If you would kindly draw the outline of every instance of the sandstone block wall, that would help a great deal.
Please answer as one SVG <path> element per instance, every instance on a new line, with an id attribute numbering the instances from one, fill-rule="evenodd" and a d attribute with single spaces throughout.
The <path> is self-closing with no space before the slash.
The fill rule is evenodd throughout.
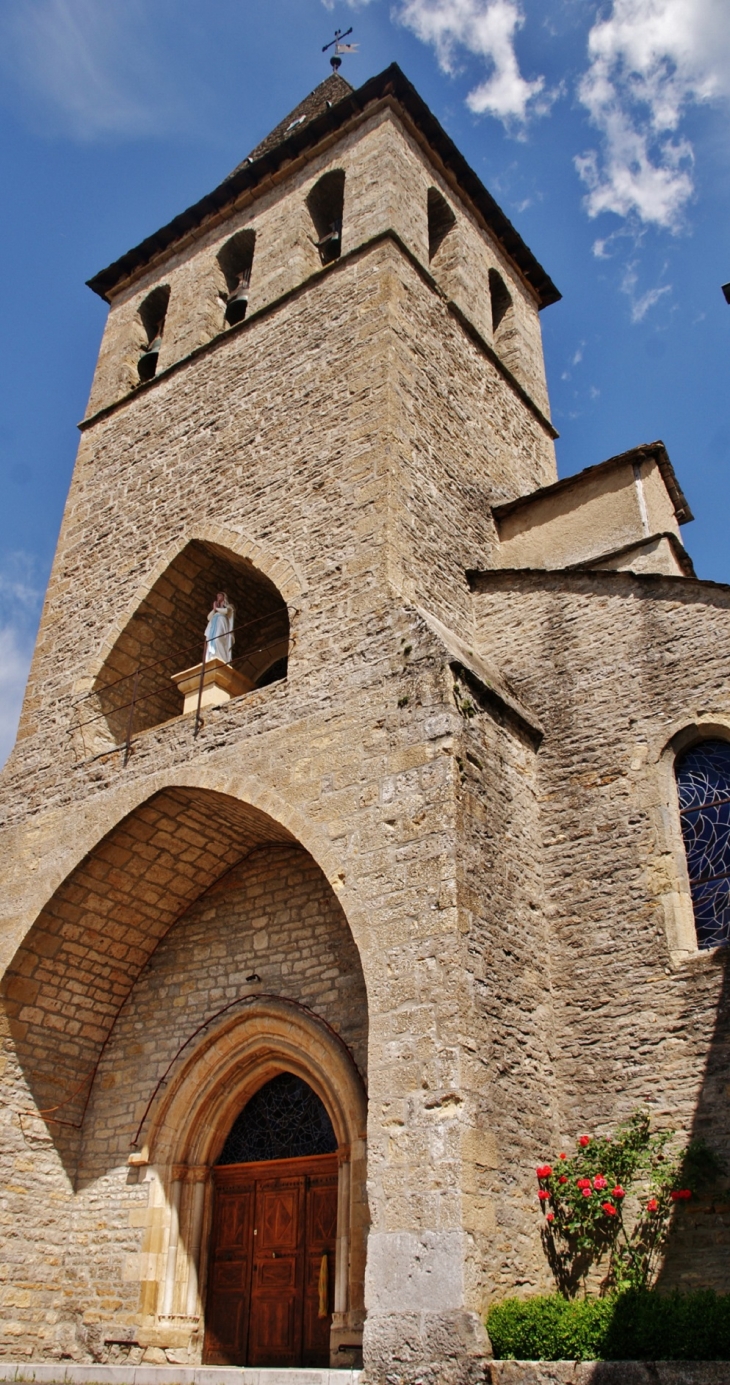
<path id="1" fill-rule="evenodd" d="M 433 185 L 449 198 L 458 222 L 449 238 L 459 242 L 458 270 L 440 275 L 443 253 L 430 265 L 437 281 L 489 342 L 493 344 L 488 270 L 496 266 L 512 292 L 511 342 L 507 364 L 544 414 L 548 409 L 538 314 L 534 296 L 489 233 L 482 228 L 387 105 L 337 141 L 336 152 L 327 150 L 298 169 L 287 170 L 285 187 L 265 185 L 239 208 L 190 244 L 166 257 L 114 297 L 89 403 L 89 415 L 125 395 L 139 383 L 135 365 L 145 340 L 137 310 L 157 283 L 171 289 L 158 370 L 163 371 L 224 330 L 225 282 L 217 257 L 231 236 L 246 226 L 256 234 L 248 313 L 258 312 L 321 270 L 315 231 L 305 200 L 320 177 L 335 167 L 346 173 L 342 249 L 345 254 L 390 229 L 428 269 L 427 192 Z"/>
<path id="2" fill-rule="evenodd" d="M 682 732 L 726 734 L 730 719 L 727 671 L 730 654 L 730 592 L 691 580 L 614 574 L 509 574 L 477 578 L 475 597 L 480 646 L 498 661 L 509 681 L 547 729 L 537 760 L 544 907 L 554 1010 L 556 1119 L 562 1141 L 592 1128 L 608 1131 L 639 1106 L 648 1108 L 659 1126 L 677 1129 L 684 1138 L 701 1137 L 727 1162 L 730 1143 L 726 1089 L 729 1075 L 728 990 L 725 949 L 697 952 L 673 775 L 673 740 Z M 661 1281 L 666 1284 L 726 1286 L 730 1204 L 724 1182 L 678 1222 Z"/>

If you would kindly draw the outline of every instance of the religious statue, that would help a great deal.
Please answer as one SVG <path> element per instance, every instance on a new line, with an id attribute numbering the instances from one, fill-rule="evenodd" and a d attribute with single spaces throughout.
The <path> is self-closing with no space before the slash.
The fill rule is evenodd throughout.
<path id="1" fill-rule="evenodd" d="M 209 614 L 205 632 L 206 642 L 206 662 L 217 657 L 227 664 L 231 663 L 234 638 L 235 609 L 225 592 L 219 592 L 216 596 L 212 609 Z"/>

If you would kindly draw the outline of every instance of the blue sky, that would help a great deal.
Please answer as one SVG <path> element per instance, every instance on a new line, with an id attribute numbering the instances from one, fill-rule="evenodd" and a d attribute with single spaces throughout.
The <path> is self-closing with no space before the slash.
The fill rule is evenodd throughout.
<path id="1" fill-rule="evenodd" d="M 85 286 L 86 279 L 217 184 L 276 122 L 330 71 L 320 49 L 336 28 L 354 24 L 358 53 L 345 59 L 344 74 L 356 86 L 395 60 L 401 65 L 565 295 L 541 316 L 561 476 L 646 440 L 663 437 L 697 519 L 683 533 L 701 578 L 730 582 L 727 529 L 730 500 L 730 313 L 719 287 L 730 279 L 730 5 L 727 0 L 390 0 L 265 0 L 21 0 L 0 0 L 0 155 L 2 280 L 0 430 L 0 762 L 10 746 L 77 445 L 76 424 L 84 409 L 107 308 Z"/>

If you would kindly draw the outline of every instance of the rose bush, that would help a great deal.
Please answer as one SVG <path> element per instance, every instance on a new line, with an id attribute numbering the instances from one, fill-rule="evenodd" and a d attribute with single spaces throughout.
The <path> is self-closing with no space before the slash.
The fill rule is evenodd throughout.
<path id="1" fill-rule="evenodd" d="M 543 1243 L 560 1291 L 573 1297 L 591 1269 L 606 1260 L 602 1292 L 644 1289 L 653 1281 L 674 1208 L 689 1201 L 701 1182 L 713 1179 L 721 1165 L 700 1141 L 677 1152 L 672 1131 L 651 1132 L 648 1113 L 638 1110 L 612 1137 L 581 1135 L 575 1155 L 559 1154 L 559 1173 L 547 1162 L 537 1167 L 538 1197 L 545 1217 Z"/>

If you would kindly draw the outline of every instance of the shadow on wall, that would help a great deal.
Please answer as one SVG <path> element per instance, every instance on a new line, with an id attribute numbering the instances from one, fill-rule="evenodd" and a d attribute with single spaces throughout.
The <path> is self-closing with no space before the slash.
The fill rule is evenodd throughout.
<path id="1" fill-rule="evenodd" d="M 133 735 L 181 715 L 183 699 L 171 675 L 201 664 L 206 623 L 217 592 L 225 591 L 235 608 L 235 637 L 232 665 L 255 688 L 286 677 L 289 646 L 289 619 L 286 605 L 275 585 L 249 562 L 226 549 L 210 542 L 191 541 L 157 580 L 117 640 L 94 683 L 93 696 L 80 703 L 77 716 L 86 755 L 104 748 L 96 743 L 101 737 L 115 745 L 123 742 L 129 729 Z"/>
<path id="2" fill-rule="evenodd" d="M 710 954 L 700 954 L 696 960 L 685 965 L 682 983 L 685 993 L 681 1030 L 696 1042 L 703 1043 L 703 1035 L 697 1034 L 698 1016 L 715 1013 L 709 1040 L 705 1038 L 706 1054 L 703 1079 L 691 1126 L 690 1139 L 703 1141 L 724 1164 L 724 1173 L 696 1199 L 675 1211 L 667 1250 L 658 1283 L 658 1288 L 689 1290 L 706 1287 L 727 1291 L 730 1251 L 730 1065 L 730 947 L 718 947 Z"/>
<path id="3" fill-rule="evenodd" d="M 7 1103 L 37 1121 L 33 1108 L 41 1115 L 72 1186 L 76 1179 L 81 1133 L 98 1065 L 120 1010 L 161 939 L 194 902 L 254 849 L 265 843 L 292 841 L 286 829 L 262 812 L 222 793 L 178 787 L 161 791 L 134 810 L 99 843 L 55 891 L 21 944 L 2 981 L 2 1002 L 12 1048 L 5 1075 Z"/>

